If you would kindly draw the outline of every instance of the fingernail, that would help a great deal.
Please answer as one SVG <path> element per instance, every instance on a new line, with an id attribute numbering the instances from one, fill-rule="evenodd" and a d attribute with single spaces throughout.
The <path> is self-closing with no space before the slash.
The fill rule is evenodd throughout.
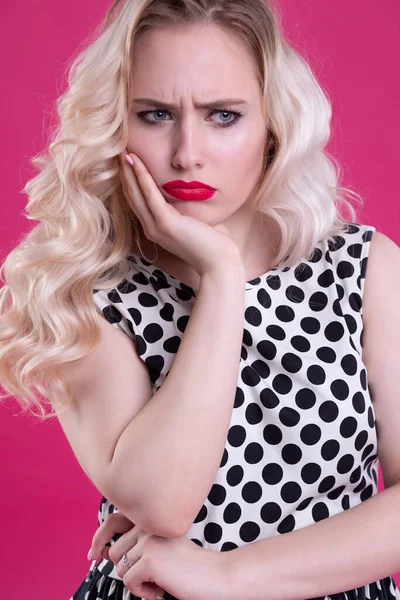
<path id="1" fill-rule="evenodd" d="M 133 165 L 133 161 L 131 157 L 127 154 L 126 153 L 126 158 L 128 162 L 132 167 Z"/>
<path id="2" fill-rule="evenodd" d="M 90 549 L 87 556 L 88 560 L 92 560 L 93 555 L 92 548 L 90 548 Z"/>

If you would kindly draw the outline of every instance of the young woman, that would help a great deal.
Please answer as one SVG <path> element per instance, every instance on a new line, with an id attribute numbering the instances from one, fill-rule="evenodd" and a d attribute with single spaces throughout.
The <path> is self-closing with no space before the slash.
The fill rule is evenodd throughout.
<path id="1" fill-rule="evenodd" d="M 400 498 L 400 425 L 397 394 L 395 345 L 399 337 L 400 252 L 395 243 L 370 225 L 358 223 L 355 210 L 344 194 L 358 196 L 339 186 L 335 165 L 324 149 L 330 134 L 331 107 L 307 64 L 287 43 L 266 0 L 128 0 L 114 4 L 99 35 L 73 62 L 67 91 L 59 102 L 60 126 L 45 158 L 35 162 L 42 172 L 27 184 L 28 214 L 40 224 L 9 254 L 2 268 L 7 283 L 1 291 L 0 384 L 27 409 L 39 408 L 43 419 L 56 414 L 83 470 L 102 494 L 98 531 L 94 534 L 91 569 L 70 600 L 157 598 L 201 600 L 400 599 L 392 574 L 400 568 L 398 509 Z M 377 458 L 381 464 L 386 490 L 377 495 Z M 46 399 L 54 411 L 45 415 Z"/>

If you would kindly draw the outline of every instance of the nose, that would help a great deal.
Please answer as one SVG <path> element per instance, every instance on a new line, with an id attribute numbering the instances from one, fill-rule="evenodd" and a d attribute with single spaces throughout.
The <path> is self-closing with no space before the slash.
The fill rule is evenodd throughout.
<path id="1" fill-rule="evenodd" d="M 192 115 L 188 115 L 177 122 L 172 135 L 172 164 L 175 168 L 190 171 L 197 167 L 201 167 L 203 163 L 204 139 L 205 132 L 201 130 L 201 124 L 196 116 Z"/>

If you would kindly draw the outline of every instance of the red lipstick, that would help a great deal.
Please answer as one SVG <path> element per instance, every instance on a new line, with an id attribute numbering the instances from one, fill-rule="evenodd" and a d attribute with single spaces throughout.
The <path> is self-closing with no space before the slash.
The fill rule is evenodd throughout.
<path id="1" fill-rule="evenodd" d="M 200 201 L 209 199 L 216 193 L 216 189 L 208 185 L 198 181 L 187 182 L 180 180 L 174 180 L 163 185 L 162 188 L 171 196 L 180 200 Z"/>

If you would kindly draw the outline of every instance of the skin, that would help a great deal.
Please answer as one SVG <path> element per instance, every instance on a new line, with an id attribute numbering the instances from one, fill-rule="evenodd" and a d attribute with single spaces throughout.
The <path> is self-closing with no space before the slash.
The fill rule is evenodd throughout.
<path id="1" fill-rule="evenodd" d="M 273 266 L 278 246 L 277 234 L 264 215 L 257 213 L 250 205 L 256 185 L 262 172 L 267 129 L 254 59 L 246 47 L 219 27 L 212 25 L 183 26 L 146 31 L 138 40 L 134 58 L 133 100 L 129 116 L 129 138 L 127 150 L 138 155 L 143 161 L 165 199 L 181 212 L 211 225 L 224 223 L 240 249 L 247 282 L 265 273 Z M 210 200 L 203 202 L 185 202 L 172 199 L 160 186 L 174 179 L 197 180 L 216 188 L 217 192 Z M 193 267 L 158 245 L 159 258 L 154 264 L 190 286 L 197 287 L 199 277 Z M 194 104 L 235 97 L 244 100 L 245 104 L 238 105 L 216 104 L 209 108 L 196 108 Z M 139 98 L 152 98 L 160 101 L 160 106 L 135 102 Z M 152 125 L 142 121 L 137 112 L 152 111 L 143 117 L 149 121 L 161 124 Z M 236 123 L 229 127 L 217 126 L 237 119 Z M 243 112 L 242 117 L 238 118 L 228 110 Z M 163 106 L 163 102 L 177 106 L 171 110 Z M 153 248 L 143 239 L 146 248 Z"/>

